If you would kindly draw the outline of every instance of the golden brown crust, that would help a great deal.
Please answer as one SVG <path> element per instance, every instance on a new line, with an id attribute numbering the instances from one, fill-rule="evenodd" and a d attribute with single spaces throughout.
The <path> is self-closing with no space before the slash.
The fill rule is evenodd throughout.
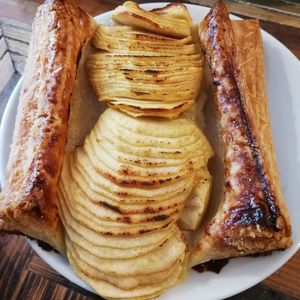
<path id="1" fill-rule="evenodd" d="M 272 141 L 272 136 L 268 106 L 268 102 L 265 84 L 263 58 L 262 39 L 258 20 L 248 20 L 246 21 L 235 21 L 232 23 L 236 46 L 236 61 L 240 74 L 241 72 L 239 87 L 243 96 L 243 100 L 245 104 L 245 109 L 249 119 L 250 125 L 255 133 L 255 137 L 260 150 L 260 154 L 265 170 L 269 170 L 264 174 L 270 183 L 274 197 L 280 209 L 280 213 L 283 218 L 282 222 L 287 222 L 286 227 L 290 228 L 288 212 L 282 194 L 280 186 L 280 180 L 276 160 L 274 147 Z M 280 226 L 279 222 L 277 219 L 277 226 Z"/>
<path id="2" fill-rule="evenodd" d="M 91 17 L 67 0 L 52 0 L 39 7 L 34 22 L 31 43 L 19 103 L 10 155 L 7 167 L 5 184 L 1 195 L 0 208 L 0 229 L 7 231 L 19 232 L 48 243 L 58 250 L 63 252 L 64 244 L 56 203 L 56 184 L 62 163 L 66 141 L 69 103 L 76 75 L 77 63 L 81 48 L 93 32 L 93 21 Z"/>
<path id="3" fill-rule="evenodd" d="M 218 118 L 224 149 L 225 179 L 225 198 L 217 213 L 199 237 L 191 257 L 191 266 L 213 259 L 218 259 L 270 251 L 277 249 L 283 249 L 291 245 L 291 227 L 286 207 L 280 189 L 280 185 L 271 135 L 264 78 L 262 46 L 259 24 L 253 20 L 233 22 L 233 29 L 226 8 L 220 0 L 211 11 L 202 24 L 200 36 L 211 68 L 214 85 L 215 100 L 218 112 Z"/>

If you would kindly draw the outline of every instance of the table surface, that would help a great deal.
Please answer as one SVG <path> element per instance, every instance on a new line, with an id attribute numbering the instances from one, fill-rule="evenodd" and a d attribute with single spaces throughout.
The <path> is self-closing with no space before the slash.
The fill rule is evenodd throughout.
<path id="1" fill-rule="evenodd" d="M 61 276 L 38 257 L 22 237 L 14 235 L 1 234 L 0 239 L 0 300 L 18 299 L 19 300 L 28 299 L 32 300 L 39 299 L 100 299 L 100 298 L 80 288 Z M 300 299 L 300 252 L 299 252 L 279 270 L 260 284 L 230 299 L 239 300 L 257 299 L 260 300 L 271 299 L 286 300 L 295 298 Z M 300 59 L 300 29 L 279 24 L 268 21 L 261 21 L 261 27 L 279 40 L 285 45 Z M 26 1 L 22 2 L 18 0 L 5 1 L 0 0 L 0 17 L 13 17 L 20 21 L 31 24 L 36 8 L 38 1 Z M 76 0 L 79 5 L 93 16 L 112 9 L 118 5 L 119 1 L 101 1 L 94 0 L 84 1 Z M 0 94 L 0 119 L 1 119 L 4 108 L 8 100 L 8 97 L 19 77 L 16 74 L 6 89 L 4 93 Z"/>

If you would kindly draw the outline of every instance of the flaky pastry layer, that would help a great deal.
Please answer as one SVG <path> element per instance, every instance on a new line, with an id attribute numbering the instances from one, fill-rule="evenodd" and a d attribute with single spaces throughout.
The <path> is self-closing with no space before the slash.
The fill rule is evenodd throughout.
<path id="1" fill-rule="evenodd" d="M 24 74 L 24 80 L 22 85 L 10 154 L 6 172 L 6 178 L 1 195 L 0 208 L 0 230 L 19 233 L 47 242 L 59 251 L 64 251 L 64 242 L 56 202 L 56 185 L 63 159 L 65 149 L 69 108 L 69 102 L 72 92 L 76 74 L 78 58 L 82 47 L 92 34 L 94 25 L 91 17 L 67 0 L 51 0 L 40 6 L 37 12 L 34 22 L 29 54 Z"/>
<path id="2" fill-rule="evenodd" d="M 224 149 L 225 182 L 224 193 L 224 198 L 215 216 L 201 232 L 198 238 L 191 256 L 191 266 L 214 259 L 219 259 L 268 252 L 273 250 L 288 248 L 291 244 L 291 226 L 286 206 L 280 188 L 280 184 L 271 133 L 264 76 L 262 42 L 258 20 L 235 21 L 231 23 L 224 3 L 220 0 L 214 6 L 203 22 L 200 28 L 200 37 L 211 69 L 220 133 Z"/>

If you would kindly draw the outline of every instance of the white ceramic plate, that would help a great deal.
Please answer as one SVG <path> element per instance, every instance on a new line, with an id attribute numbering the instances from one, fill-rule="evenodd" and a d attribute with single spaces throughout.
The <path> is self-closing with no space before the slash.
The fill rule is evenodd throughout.
<path id="1" fill-rule="evenodd" d="M 200 274 L 191 270 L 188 279 L 183 283 L 171 289 L 159 299 L 184 299 L 195 300 L 200 298 L 205 300 L 218 299 L 223 299 L 238 293 L 258 283 L 281 267 L 300 247 L 300 204 L 299 200 L 300 170 L 300 86 L 299 82 L 300 74 L 300 64 L 297 58 L 282 44 L 266 32 L 263 32 L 263 37 L 265 69 L 270 108 L 271 121 L 273 136 L 281 178 L 282 190 L 287 203 L 293 226 L 293 246 L 286 251 L 273 253 L 271 256 L 254 258 L 240 258 L 231 260 L 218 275 L 210 272 Z M 12 93 L 3 116 L 0 132 L 0 179 L 3 184 L 5 170 L 10 148 L 21 83 L 19 82 Z M 33 249 L 55 270 L 71 281 L 88 290 L 93 291 L 90 287 L 78 278 L 73 272 L 66 258 L 61 255 L 51 252 L 47 252 L 38 246 L 36 242 L 28 240 Z M 208 9 L 200 6 L 192 5 L 187 5 L 195 23 L 199 21 L 207 14 Z M 111 11 L 96 17 L 97 21 L 106 22 L 110 21 Z M 150 9 L 164 5 L 163 3 L 144 4 L 145 9 Z"/>

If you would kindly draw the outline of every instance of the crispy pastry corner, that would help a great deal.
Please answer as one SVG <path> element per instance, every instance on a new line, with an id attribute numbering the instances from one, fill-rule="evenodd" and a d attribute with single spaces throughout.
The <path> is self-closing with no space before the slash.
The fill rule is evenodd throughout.
<path id="1" fill-rule="evenodd" d="M 82 47 L 91 36 L 94 28 L 93 19 L 69 0 L 51 0 L 40 6 L 35 17 L 30 48 L 21 91 L 10 154 L 6 172 L 6 178 L 1 195 L 0 204 L 0 230 L 24 234 L 52 245 L 57 250 L 64 252 L 64 242 L 56 204 L 56 185 L 63 159 L 66 141 L 69 105 L 75 79 L 78 59 Z"/>
<path id="2" fill-rule="evenodd" d="M 200 37 L 211 71 L 220 132 L 224 149 L 225 182 L 224 192 L 224 198 L 216 214 L 204 229 L 200 233 L 191 256 L 190 265 L 196 265 L 214 259 L 220 259 L 266 252 L 279 249 L 285 249 L 291 245 L 291 226 L 286 206 L 280 188 L 280 183 L 272 140 L 264 76 L 262 42 L 259 24 L 257 20 L 237 21 L 231 22 L 225 6 L 222 1 L 218 1 L 204 20 L 200 27 Z"/>

